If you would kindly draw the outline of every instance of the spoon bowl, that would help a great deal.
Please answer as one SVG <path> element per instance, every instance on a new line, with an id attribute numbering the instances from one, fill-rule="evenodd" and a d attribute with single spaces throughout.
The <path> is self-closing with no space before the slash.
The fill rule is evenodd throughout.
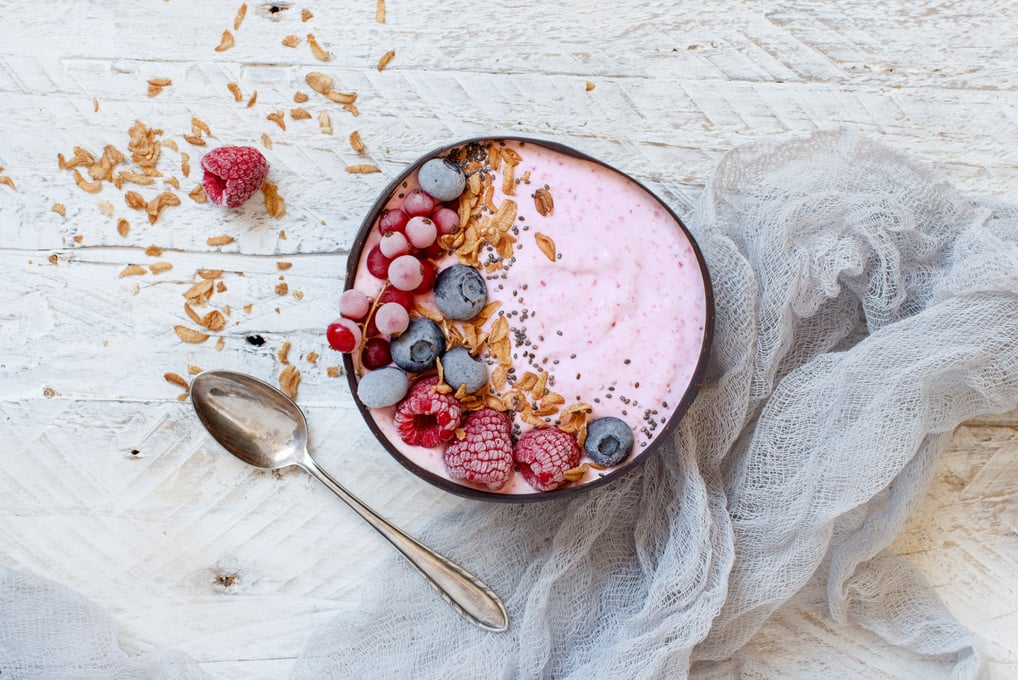
<path id="1" fill-rule="evenodd" d="M 237 458 L 255 467 L 273 470 L 295 465 L 312 474 L 382 535 L 422 573 L 447 603 L 468 620 L 485 630 L 499 632 L 508 629 L 508 618 L 504 605 L 489 587 L 458 565 L 436 553 L 383 518 L 348 491 L 317 464 L 308 451 L 308 428 L 305 416 L 295 402 L 273 386 L 249 375 L 227 371 L 205 371 L 192 380 L 190 393 L 192 404 L 199 418 L 212 437 Z"/>

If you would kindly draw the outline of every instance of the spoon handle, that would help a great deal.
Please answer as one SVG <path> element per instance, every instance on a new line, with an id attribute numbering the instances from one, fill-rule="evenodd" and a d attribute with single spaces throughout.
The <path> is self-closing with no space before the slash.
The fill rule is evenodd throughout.
<path id="1" fill-rule="evenodd" d="M 505 607 L 498 597 L 487 585 L 458 565 L 419 542 L 382 517 L 347 490 L 316 463 L 306 452 L 300 465 L 324 484 L 389 541 L 424 575 L 447 603 L 460 614 L 479 627 L 489 631 L 500 632 L 508 628 L 508 617 Z"/>

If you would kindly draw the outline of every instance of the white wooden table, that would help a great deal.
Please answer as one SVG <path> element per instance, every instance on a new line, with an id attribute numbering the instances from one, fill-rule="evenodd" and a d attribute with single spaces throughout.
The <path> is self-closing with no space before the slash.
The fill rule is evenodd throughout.
<path id="1" fill-rule="evenodd" d="M 650 0 L 623 2 L 509 3 L 388 1 L 385 23 L 376 22 L 376 3 L 248 3 L 247 15 L 235 30 L 237 2 L 49 0 L 40 4 L 0 0 L 0 173 L 15 185 L 0 185 L 0 562 L 64 582 L 113 612 L 129 644 L 157 643 L 190 652 L 214 678 L 284 678 L 312 627 L 357 604 L 358 582 L 390 549 L 306 475 L 258 473 L 224 455 L 203 432 L 166 372 L 187 376 L 189 367 L 239 369 L 274 381 L 285 368 L 280 349 L 302 376 L 297 400 L 308 412 L 320 460 L 363 498 L 412 531 L 437 512 L 464 504 L 408 477 L 373 440 L 353 407 L 344 379 L 327 371 L 341 362 L 323 343 L 323 328 L 335 314 L 347 249 L 365 211 L 388 180 L 424 151 L 457 138 L 506 132 L 556 139 L 602 158 L 639 178 L 685 215 L 719 157 L 737 143 L 842 124 L 932 162 L 965 191 L 1014 201 L 1018 194 L 1018 8 L 1012 3 L 792 3 L 767 10 L 761 3 L 715 2 L 707 9 Z M 995 678 L 1018 677 L 1018 520 L 1018 416 L 1012 415 L 960 427 L 922 510 L 894 546 L 924 570 L 950 609 L 978 635 Z M 98 155 L 110 143 L 126 154 L 133 121 L 158 129 L 190 158 L 190 177 L 182 176 L 179 153 L 164 145 L 158 167 L 181 188 L 104 184 L 99 194 L 82 191 L 56 158 L 80 146 Z M 202 151 L 226 143 L 262 147 L 287 210 L 279 220 L 268 216 L 260 194 L 236 213 L 192 202 Z M 780 612 L 749 645 L 775 677 L 794 677 L 797 648 L 842 645 L 831 631 Z M 182 296 L 201 270 L 222 270 L 223 289 L 201 310 L 230 308 L 226 326 L 202 344 L 183 344 L 172 327 L 190 324 Z M 875 643 L 854 657 L 850 677 L 914 677 L 920 667 L 907 656 Z M 311 92 L 303 79 L 310 70 L 328 73 L 339 90 L 358 92 L 359 117 Z M 153 224 L 124 203 L 128 189 L 150 198 L 165 188 L 182 198 Z M 193 116 L 209 125 L 208 148 L 189 144 Z M 330 62 L 316 60 L 305 37 L 313 32 Z M 345 167 L 375 163 L 381 174 L 349 174 Z M 367 147 L 360 156 L 347 141 L 356 129 Z M 225 29 L 236 37 L 233 48 L 216 52 Z M 334 134 L 323 134 L 317 117 L 327 111 Z M 173 81 L 150 97 L 148 79 Z M 225 247 L 206 244 L 218 234 L 236 239 Z M 131 264 L 147 268 L 142 275 L 119 277 Z M 285 132 L 266 115 L 285 111 Z M 302 106 L 311 120 L 293 120 L 289 110 Z M 396 55 L 383 71 L 376 64 L 389 49 Z M 150 273 L 154 262 L 168 262 L 172 270 Z M 298 90 L 312 96 L 306 104 L 293 102 Z M 120 217 L 131 223 L 125 236 L 117 232 Z"/>

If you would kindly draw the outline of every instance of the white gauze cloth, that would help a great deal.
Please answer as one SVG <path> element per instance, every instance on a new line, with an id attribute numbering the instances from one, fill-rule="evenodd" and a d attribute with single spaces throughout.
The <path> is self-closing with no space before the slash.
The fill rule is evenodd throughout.
<path id="1" fill-rule="evenodd" d="M 293 672 L 293 680 L 404 678 L 471 680 L 494 678 L 643 679 L 688 678 L 692 662 L 729 659 L 784 602 L 826 592 L 827 614 L 849 637 L 859 627 L 938 662 L 944 677 L 976 678 L 985 673 L 977 648 L 907 562 L 884 551 L 928 487 L 937 457 L 956 425 L 977 415 L 1004 412 L 1018 404 L 1018 208 L 964 198 L 926 165 L 851 133 L 834 130 L 799 139 L 752 144 L 727 153 L 687 223 L 705 253 L 716 297 L 716 330 L 707 379 L 666 449 L 614 484 L 571 499 L 527 505 L 476 505 L 433 521 L 421 538 L 483 578 L 505 600 L 512 622 L 507 634 L 485 633 L 458 618 L 398 556 L 366 581 L 362 608 L 315 630 Z M 126 655 L 117 644 L 108 616 L 69 593 L 0 567 L 0 665 L 6 679 L 200 678 L 197 668 L 170 654 Z M 59 612 L 67 612 L 74 626 L 50 627 Z M 49 603 L 47 619 L 38 619 L 40 603 Z"/>

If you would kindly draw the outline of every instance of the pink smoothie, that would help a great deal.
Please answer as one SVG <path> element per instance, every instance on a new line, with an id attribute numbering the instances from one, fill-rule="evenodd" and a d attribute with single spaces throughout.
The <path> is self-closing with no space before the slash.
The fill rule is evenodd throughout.
<path id="1" fill-rule="evenodd" d="M 529 178 L 517 183 L 514 197 L 503 194 L 501 172 L 496 175 L 493 205 L 509 199 L 518 204 L 513 257 L 485 276 L 490 301 L 500 300 L 510 328 L 516 377 L 527 371 L 549 373 L 548 389 L 562 395 L 568 404 L 585 401 L 594 407 L 590 419 L 614 415 L 629 424 L 635 436 L 634 450 L 623 466 L 637 458 L 656 438 L 690 386 L 704 347 L 707 310 L 704 276 L 690 240 L 670 213 L 646 190 L 614 170 L 533 143 L 507 141 L 523 160 L 515 169 L 515 178 Z M 392 423 L 393 408 L 371 410 L 371 416 L 392 445 L 418 466 L 446 479 L 441 450 L 405 445 Z M 382 284 L 366 270 L 366 254 L 380 237 L 374 228 L 364 247 L 354 286 L 373 297 Z M 554 211 L 541 216 L 532 195 L 543 186 L 554 197 Z M 498 493 L 536 493 L 517 472 Z M 558 256 L 553 263 L 537 246 L 535 235 L 540 233 L 553 239 Z M 397 207 L 402 194 L 417 186 L 413 175 L 388 203 Z M 589 469 L 579 485 L 611 473 L 613 469 Z M 520 432 L 532 427 L 515 416 Z M 419 296 L 420 303 L 433 306 L 428 296 Z M 449 255 L 441 266 L 457 261 Z"/>

